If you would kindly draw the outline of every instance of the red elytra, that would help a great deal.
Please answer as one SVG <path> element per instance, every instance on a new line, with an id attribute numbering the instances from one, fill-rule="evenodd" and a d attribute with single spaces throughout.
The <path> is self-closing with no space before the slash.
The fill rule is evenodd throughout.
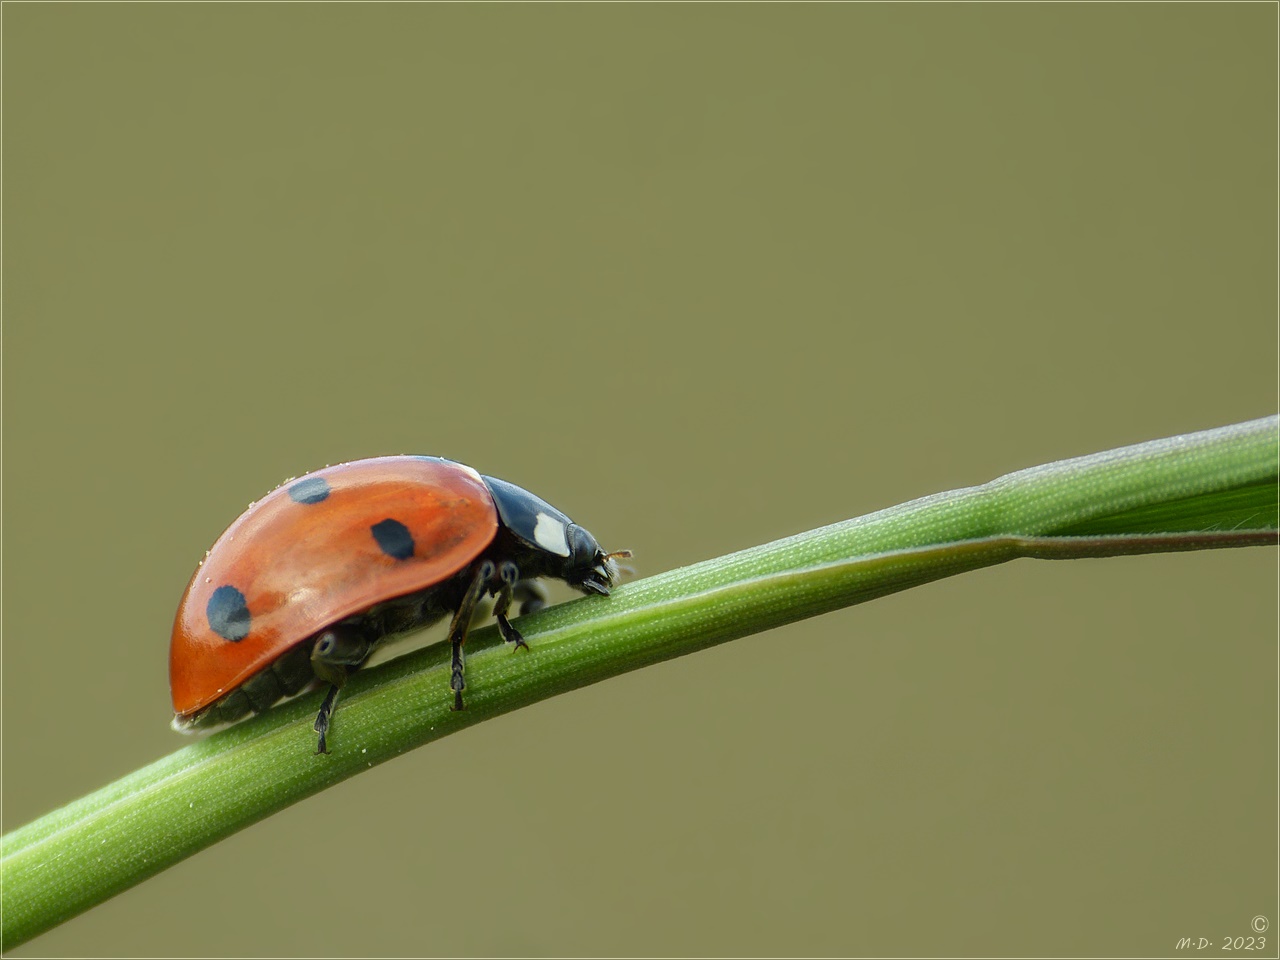
<path id="1" fill-rule="evenodd" d="M 345 676 L 359 667 L 385 637 L 429 624 L 452 611 L 454 709 L 462 709 L 463 669 L 461 648 L 476 602 L 488 593 L 498 598 L 493 612 L 507 641 L 524 644 L 505 616 L 513 598 L 523 599 L 522 613 L 541 605 L 532 578 L 554 576 L 587 593 L 608 594 L 617 575 L 616 554 L 605 554 L 590 534 L 552 506 L 519 487 L 442 458 L 397 456 L 338 464 L 284 484 L 243 513 L 218 539 L 186 588 L 175 619 L 170 652 L 170 677 L 176 728 L 183 730 L 236 719 L 263 710 L 318 678 L 332 685 L 316 723 L 322 753 L 330 715 Z"/>

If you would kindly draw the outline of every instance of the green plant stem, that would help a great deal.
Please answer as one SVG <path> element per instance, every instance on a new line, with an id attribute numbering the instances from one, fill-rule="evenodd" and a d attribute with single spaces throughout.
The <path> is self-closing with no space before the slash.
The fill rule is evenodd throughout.
<path id="1" fill-rule="evenodd" d="M 451 712 L 446 651 L 434 646 L 354 675 L 335 715 L 328 756 L 316 756 L 312 723 L 320 695 L 305 696 L 177 752 L 0 839 L 0 905 L 3 915 L 3 948 L 11 948 L 223 838 L 319 790 L 408 750 L 529 703 L 718 643 L 962 572 L 1020 557 L 1059 559 L 1277 543 L 1278 417 L 1268 418 L 1022 470 L 983 485 L 944 493 L 622 586 L 609 598 L 589 598 L 554 607 L 520 621 L 532 652 L 508 652 L 492 628 L 476 632 L 469 642 L 467 711 Z"/>

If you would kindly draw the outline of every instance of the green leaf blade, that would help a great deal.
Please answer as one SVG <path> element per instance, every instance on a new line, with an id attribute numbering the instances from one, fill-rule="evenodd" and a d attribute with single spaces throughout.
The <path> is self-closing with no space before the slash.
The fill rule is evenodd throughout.
<path id="1" fill-rule="evenodd" d="M 610 598 L 589 598 L 551 608 L 520 621 L 532 652 L 508 652 L 493 628 L 476 631 L 468 642 L 468 709 L 460 714 L 449 710 L 447 652 L 438 645 L 359 673 L 349 681 L 331 735 L 332 756 L 316 757 L 312 723 L 320 695 L 305 696 L 183 749 L 0 839 L 0 897 L 4 949 L 15 946 L 222 838 L 326 787 L 415 747 L 541 699 L 722 642 L 945 577 L 1021 557 L 1064 559 L 1277 543 L 1278 417 L 1267 418 L 1022 470 L 983 485 L 942 493 L 622 586 Z"/>

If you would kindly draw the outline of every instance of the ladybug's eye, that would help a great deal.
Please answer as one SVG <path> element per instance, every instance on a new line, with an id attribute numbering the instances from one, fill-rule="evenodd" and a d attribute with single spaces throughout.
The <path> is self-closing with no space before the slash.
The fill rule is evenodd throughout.
<path id="1" fill-rule="evenodd" d="M 608 595 L 617 573 L 616 564 L 602 551 L 594 537 L 588 531 L 572 523 L 566 530 L 572 554 L 566 562 L 566 571 L 562 578 L 571 585 L 584 592 Z"/>
<path id="2" fill-rule="evenodd" d="M 576 524 L 570 524 L 566 530 L 567 540 L 571 551 L 570 564 L 576 570 L 585 570 L 595 565 L 597 555 L 601 552 L 597 543 L 590 533 Z"/>

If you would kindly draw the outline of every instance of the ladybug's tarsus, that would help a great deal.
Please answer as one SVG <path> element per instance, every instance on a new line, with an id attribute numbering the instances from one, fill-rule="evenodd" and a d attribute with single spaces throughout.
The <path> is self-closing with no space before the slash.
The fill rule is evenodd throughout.
<path id="1" fill-rule="evenodd" d="M 451 622 L 449 633 L 449 639 L 451 646 L 451 678 L 450 685 L 455 695 L 453 710 L 463 710 L 462 692 L 465 688 L 463 646 L 476 604 L 495 573 L 495 567 L 492 561 L 485 560 L 480 565 L 460 603 Z"/>
<path id="2" fill-rule="evenodd" d="M 327 734 L 333 710 L 335 708 L 340 690 L 340 685 L 331 685 L 322 703 L 313 728 L 318 735 L 318 745 L 316 755 L 328 754 L 327 743 Z"/>
<path id="3" fill-rule="evenodd" d="M 493 613 L 505 642 L 515 645 L 515 649 L 523 648 L 527 650 L 528 646 L 520 633 L 511 624 L 506 615 L 512 602 L 516 587 L 520 583 L 518 567 L 512 562 L 505 561 L 499 565 L 498 572 L 501 584 L 497 592 L 497 599 Z M 521 606 L 522 612 L 525 612 L 527 602 Z"/>
<path id="4" fill-rule="evenodd" d="M 505 642 L 512 644 L 514 649 L 522 649 L 529 650 L 528 645 L 519 631 L 512 625 L 504 614 L 495 614 L 496 619 L 501 633 Z"/>

